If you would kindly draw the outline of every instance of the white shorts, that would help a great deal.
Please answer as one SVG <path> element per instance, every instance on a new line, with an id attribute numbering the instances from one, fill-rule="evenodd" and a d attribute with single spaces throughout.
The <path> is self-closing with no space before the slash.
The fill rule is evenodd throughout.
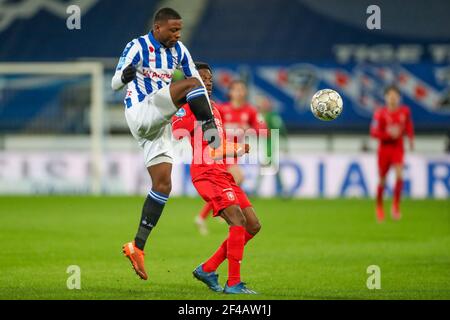
<path id="1" fill-rule="evenodd" d="M 135 104 L 125 110 L 125 118 L 132 134 L 144 152 L 144 159 L 146 167 L 148 167 L 159 163 L 166 162 L 172 163 L 173 154 L 172 145 L 173 140 L 171 126 L 171 118 L 178 110 L 171 99 L 169 86 L 166 86 L 150 96 L 147 96 L 141 103 Z"/>

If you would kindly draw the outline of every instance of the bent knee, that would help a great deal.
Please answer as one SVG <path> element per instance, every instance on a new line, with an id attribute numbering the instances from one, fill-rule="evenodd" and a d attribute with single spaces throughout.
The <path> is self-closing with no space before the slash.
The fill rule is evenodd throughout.
<path id="1" fill-rule="evenodd" d="M 247 232 L 251 234 L 252 235 L 256 235 L 261 229 L 261 225 L 259 221 L 256 221 L 256 222 L 249 224 L 247 224 L 246 228 Z"/>
<path id="2" fill-rule="evenodd" d="M 202 83 L 196 78 L 189 78 L 185 80 L 186 82 L 186 91 L 188 92 L 199 87 L 200 86 L 202 86 Z"/>
<path id="3" fill-rule="evenodd" d="M 162 193 L 166 195 L 169 195 L 171 191 L 172 187 L 172 185 L 170 179 L 168 180 L 159 181 L 153 184 L 152 190 L 158 192 Z"/>

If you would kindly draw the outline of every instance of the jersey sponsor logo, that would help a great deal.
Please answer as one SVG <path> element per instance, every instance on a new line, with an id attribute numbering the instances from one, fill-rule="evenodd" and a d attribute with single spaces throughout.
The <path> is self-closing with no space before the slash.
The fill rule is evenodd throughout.
<path id="1" fill-rule="evenodd" d="M 163 80 L 171 80 L 172 78 L 172 74 L 168 73 L 158 73 L 154 71 L 150 71 L 150 69 L 143 69 L 142 75 L 143 73 L 144 77 L 151 78 L 157 78 Z"/>
<path id="2" fill-rule="evenodd" d="M 186 110 L 183 108 L 181 108 L 174 114 L 178 117 L 184 117 L 186 114 Z"/>

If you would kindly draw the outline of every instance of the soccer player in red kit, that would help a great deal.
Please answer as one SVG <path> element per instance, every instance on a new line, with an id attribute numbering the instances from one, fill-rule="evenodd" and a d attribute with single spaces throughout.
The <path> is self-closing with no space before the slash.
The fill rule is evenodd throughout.
<path id="1" fill-rule="evenodd" d="M 215 253 L 204 263 L 199 266 L 193 271 L 193 275 L 199 280 L 205 283 L 211 290 L 219 292 L 252 294 L 256 292 L 247 288 L 240 278 L 240 268 L 245 244 L 257 234 L 261 227 L 255 212 L 249 200 L 244 192 L 235 182 L 233 177 L 226 169 L 224 161 L 226 157 L 238 157 L 249 151 L 249 144 L 228 143 L 224 138 L 221 116 L 214 103 L 211 101 L 213 112 L 222 143 L 218 149 L 213 149 L 209 147 L 207 142 L 202 140 L 202 132 L 188 104 L 182 107 L 172 118 L 172 128 L 175 139 L 180 139 L 186 136 L 190 137 L 193 150 L 193 159 L 190 169 L 192 181 L 195 187 L 204 200 L 212 206 L 214 216 L 221 216 L 229 225 L 229 231 L 228 236 Z M 223 290 L 219 284 L 216 270 L 225 259 L 228 259 L 228 279 Z M 211 78 L 211 68 L 205 63 L 196 63 L 196 67 L 203 79 L 205 72 L 207 77 Z M 205 87 L 210 90 L 210 81 L 205 81 Z"/>
<path id="2" fill-rule="evenodd" d="M 386 176 L 390 168 L 394 167 L 396 178 L 392 208 L 391 213 L 393 219 L 397 220 L 401 218 L 400 207 L 400 200 L 403 187 L 403 175 L 404 152 L 403 139 L 405 135 L 409 138 L 410 149 L 413 150 L 414 146 L 414 130 L 412 118 L 410 110 L 407 106 L 400 104 L 400 92 L 397 87 L 392 85 L 386 88 L 384 97 L 386 106 L 375 111 L 372 122 L 370 132 L 371 136 L 379 140 L 378 157 L 379 183 L 377 187 L 376 212 L 376 217 L 379 222 L 383 221 L 385 217 L 383 207 L 383 193 L 386 180 Z"/>
<path id="3" fill-rule="evenodd" d="M 247 99 L 248 93 L 247 85 L 241 80 L 233 80 L 230 85 L 228 94 L 230 101 L 217 106 L 222 118 L 225 130 L 234 130 L 237 134 L 233 136 L 227 136 L 228 142 L 242 143 L 245 130 L 253 129 L 259 134 L 261 129 L 268 129 L 261 115 L 258 113 L 257 108 L 250 104 Z M 230 163 L 226 163 L 227 171 L 232 174 L 237 184 L 240 185 L 243 183 L 244 177 L 242 170 L 237 161 L 233 161 Z M 196 223 L 201 233 L 206 233 L 207 231 L 205 221 L 212 207 L 207 203 L 196 218 Z"/>

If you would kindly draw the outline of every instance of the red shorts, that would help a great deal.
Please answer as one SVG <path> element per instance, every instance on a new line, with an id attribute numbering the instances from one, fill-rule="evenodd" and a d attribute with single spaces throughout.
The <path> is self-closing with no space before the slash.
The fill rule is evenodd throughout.
<path id="1" fill-rule="evenodd" d="M 227 172 L 221 172 L 212 174 L 211 172 L 206 172 L 208 173 L 197 177 L 193 182 L 194 185 L 198 192 L 204 200 L 212 205 L 213 209 L 213 215 L 216 216 L 220 213 L 220 211 L 232 205 L 237 205 L 242 209 L 252 206 L 244 191 L 236 184 L 231 174 Z"/>
<path id="2" fill-rule="evenodd" d="M 383 177 L 386 175 L 390 167 L 393 165 L 403 164 L 404 160 L 404 152 L 403 148 L 398 148 L 387 147 L 383 148 L 378 149 L 378 167 L 380 176 Z"/>

